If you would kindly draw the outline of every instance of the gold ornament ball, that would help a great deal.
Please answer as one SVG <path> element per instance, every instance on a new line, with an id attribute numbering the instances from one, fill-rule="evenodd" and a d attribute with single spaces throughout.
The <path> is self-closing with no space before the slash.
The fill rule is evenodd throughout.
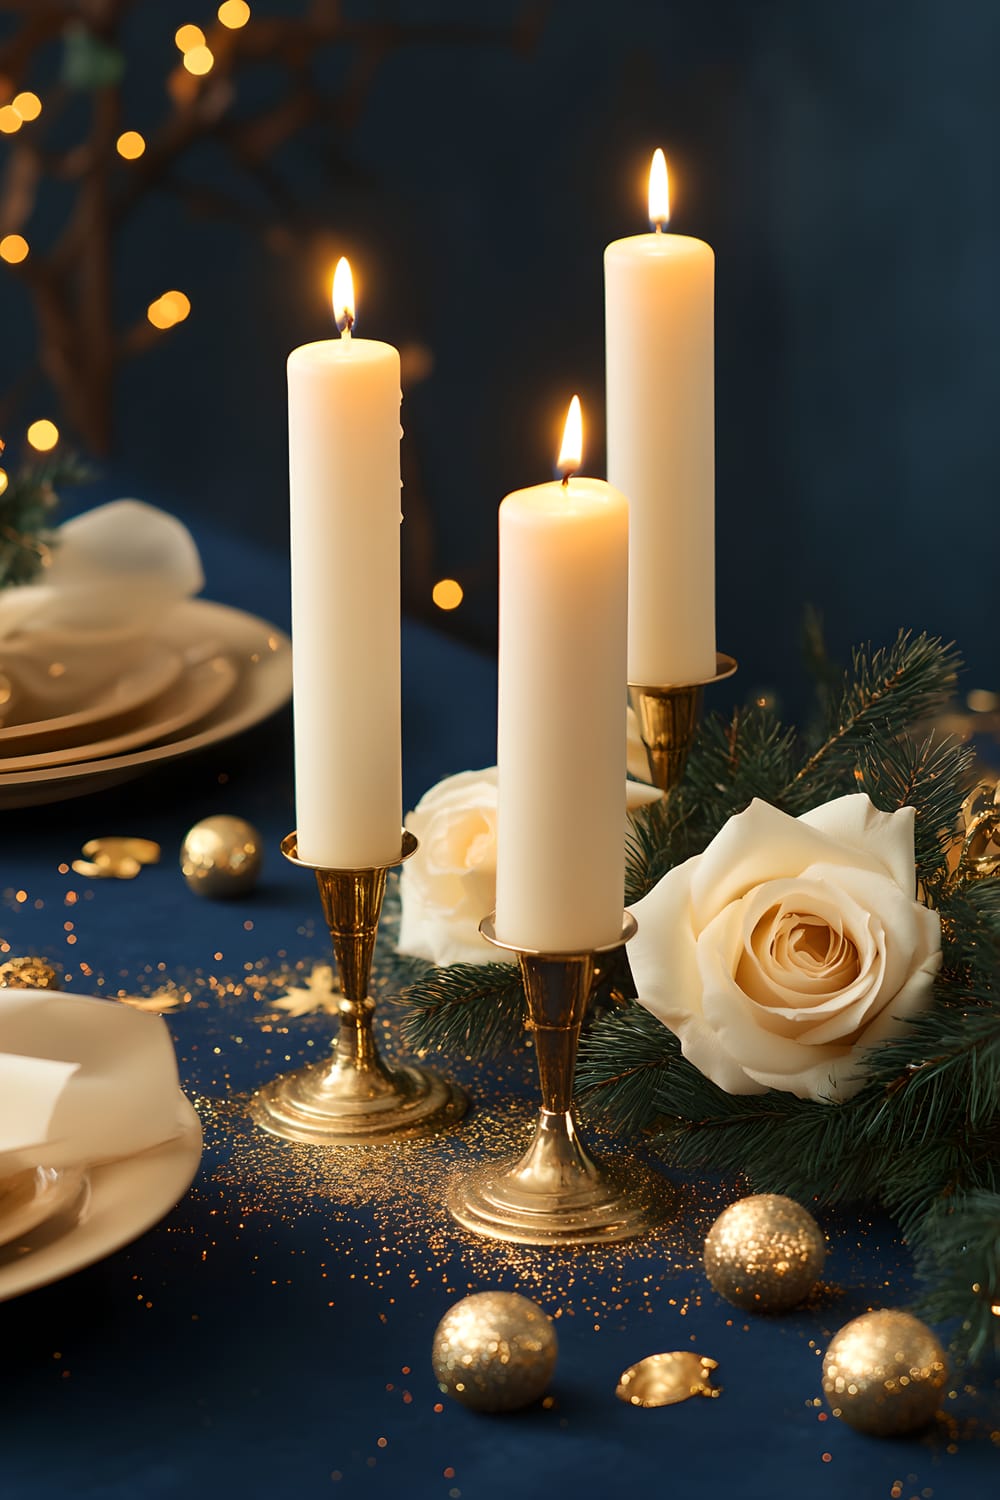
<path id="1" fill-rule="evenodd" d="M 491 1291 L 468 1296 L 453 1306 L 438 1325 L 431 1354 L 434 1373 L 441 1391 L 473 1410 L 488 1412 L 510 1411 L 524 1407 L 543 1395 L 555 1367 L 558 1345 L 551 1319 L 533 1301 L 514 1293 Z"/>
<path id="2" fill-rule="evenodd" d="M 0 988 L 11 988 L 41 990 L 59 990 L 59 978 L 54 968 L 43 960 L 36 957 L 18 957 L 0 964 Z"/>
<path id="3" fill-rule="evenodd" d="M 246 895 L 256 886 L 262 866 L 262 840 L 257 830 L 246 820 L 228 815 L 216 815 L 202 820 L 190 829 L 182 844 L 180 858 L 181 870 L 188 885 L 196 894 L 212 899 L 226 899 Z"/>
<path id="4" fill-rule="evenodd" d="M 825 1237 L 811 1214 L 792 1199 L 774 1193 L 750 1196 L 729 1206 L 715 1221 L 705 1241 L 704 1262 L 708 1278 L 716 1293 L 743 1310 L 778 1314 L 797 1305 L 810 1293 L 823 1267 L 826 1254 Z"/>
<path id="5" fill-rule="evenodd" d="M 823 1361 L 823 1391 L 834 1415 L 855 1429 L 875 1436 L 892 1436 L 912 1432 L 928 1422 L 940 1406 L 949 1371 L 945 1352 L 932 1330 L 915 1316 L 901 1311 L 885 1310 L 867 1313 L 846 1324 L 831 1341 Z"/>

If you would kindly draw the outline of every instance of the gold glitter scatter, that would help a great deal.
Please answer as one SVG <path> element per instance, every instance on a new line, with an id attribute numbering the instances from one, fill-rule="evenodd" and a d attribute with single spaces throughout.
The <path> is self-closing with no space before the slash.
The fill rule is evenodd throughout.
<path id="1" fill-rule="evenodd" d="M 11 959 L 0 965 L 0 988 L 37 989 L 58 989 L 58 977 L 55 969 L 42 958 L 25 956 Z"/>
<path id="2" fill-rule="evenodd" d="M 358 1211 L 367 1211 L 371 1221 L 353 1276 L 383 1293 L 437 1286 L 455 1297 L 507 1282 L 540 1301 L 554 1317 L 579 1315 L 621 1328 L 630 1312 L 664 1311 L 659 1295 L 673 1276 L 691 1273 L 698 1264 L 704 1232 L 718 1208 L 681 1186 L 682 1210 L 676 1222 L 637 1244 L 592 1247 L 584 1258 L 568 1247 L 539 1257 L 528 1247 L 500 1244 L 465 1235 L 452 1222 L 445 1207 L 452 1182 L 503 1144 L 529 1138 L 532 1107 L 528 1095 L 529 1058 L 506 1065 L 502 1088 L 520 1090 L 521 1095 L 477 1107 L 443 1148 L 440 1137 L 372 1147 L 343 1147 L 328 1153 L 320 1147 L 280 1142 L 256 1129 L 245 1116 L 246 1097 L 206 1100 L 200 1110 L 207 1132 L 222 1130 L 228 1142 L 227 1160 L 217 1168 L 211 1182 L 224 1191 L 232 1213 L 239 1217 L 272 1215 L 275 1221 L 321 1208 L 332 1248 L 341 1244 L 340 1225 L 358 1226 Z M 387 1318 L 396 1304 L 395 1296 L 386 1297 Z M 607 1292 L 608 1280 L 620 1290 Z"/>

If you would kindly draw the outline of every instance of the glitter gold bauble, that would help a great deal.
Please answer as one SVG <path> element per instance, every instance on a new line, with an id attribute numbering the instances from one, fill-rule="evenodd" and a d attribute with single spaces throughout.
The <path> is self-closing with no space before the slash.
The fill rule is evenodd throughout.
<path id="1" fill-rule="evenodd" d="M 199 895 L 212 899 L 228 899 L 248 894 L 256 885 L 262 865 L 262 842 L 260 834 L 248 821 L 229 815 L 216 815 L 202 820 L 189 830 L 182 844 L 180 859 L 181 869 L 188 886 Z"/>
<path id="2" fill-rule="evenodd" d="M 473 1410 L 492 1412 L 516 1410 L 542 1397 L 552 1374 L 557 1358 L 557 1339 L 551 1320 L 533 1301 L 514 1293 L 491 1291 L 468 1296 L 453 1306 L 438 1325 L 431 1354 L 434 1373 L 441 1391 Z"/>
<path id="3" fill-rule="evenodd" d="M 781 1312 L 797 1305 L 810 1293 L 822 1269 L 826 1253 L 825 1237 L 811 1214 L 794 1200 L 780 1195 L 765 1194 L 748 1197 L 729 1206 L 714 1223 L 705 1241 L 704 1262 L 709 1282 L 722 1297 L 744 1310 L 768 1313 Z"/>
<path id="4" fill-rule="evenodd" d="M 0 964 L 0 988 L 59 990 L 59 979 L 55 969 L 42 959 L 35 957 L 18 957 Z"/>
<path id="5" fill-rule="evenodd" d="M 846 1324 L 832 1339 L 823 1361 L 823 1391 L 834 1414 L 855 1429 L 877 1436 L 891 1436 L 912 1432 L 928 1422 L 940 1406 L 948 1376 L 948 1364 L 944 1350 L 932 1330 L 918 1318 L 901 1311 L 886 1310 L 867 1313 Z"/>

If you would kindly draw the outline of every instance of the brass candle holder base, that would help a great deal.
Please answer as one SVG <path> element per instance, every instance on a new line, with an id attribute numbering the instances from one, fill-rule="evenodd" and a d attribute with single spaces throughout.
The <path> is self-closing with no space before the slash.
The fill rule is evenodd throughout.
<path id="1" fill-rule="evenodd" d="M 694 683 L 649 686 L 629 683 L 630 701 L 638 719 L 640 734 L 646 750 L 652 784 L 667 794 L 682 778 L 700 714 L 704 686 L 727 679 L 736 672 L 738 664 L 733 657 L 720 652 L 716 656 L 716 670 L 713 676 Z"/>
<path id="2" fill-rule="evenodd" d="M 672 1213 L 673 1190 L 663 1177 L 635 1162 L 609 1167 L 595 1161 L 581 1142 L 572 1110 L 572 1089 L 579 1035 L 593 981 L 596 955 L 620 948 L 636 931 L 635 919 L 626 912 L 620 940 L 585 954 L 551 954 L 522 951 L 497 939 L 491 916 L 480 925 L 481 934 L 494 945 L 517 953 L 525 988 L 538 1065 L 542 1104 L 531 1145 L 522 1156 L 509 1161 L 484 1165 L 453 1189 L 449 1203 L 450 1214 L 464 1228 L 489 1238 L 530 1245 L 573 1245 L 615 1241 L 636 1237 L 659 1224 Z"/>
<path id="3" fill-rule="evenodd" d="M 380 1056 L 373 1030 L 375 1002 L 367 993 L 388 865 L 359 870 L 334 870 L 310 865 L 298 857 L 296 833 L 292 832 L 281 843 L 282 854 L 294 864 L 314 870 L 325 917 L 331 935 L 341 981 L 340 1026 L 333 1056 L 280 1076 L 263 1086 L 250 1101 L 250 1115 L 262 1128 L 286 1140 L 321 1145 L 371 1144 L 436 1133 L 462 1118 L 468 1099 L 458 1087 L 436 1074 L 410 1065 L 390 1068 Z M 399 864 L 416 852 L 417 839 L 404 829 Z"/>

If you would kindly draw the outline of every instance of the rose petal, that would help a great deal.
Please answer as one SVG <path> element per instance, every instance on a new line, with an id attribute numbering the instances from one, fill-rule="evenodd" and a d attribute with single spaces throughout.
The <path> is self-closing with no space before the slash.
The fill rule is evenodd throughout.
<path id="1" fill-rule="evenodd" d="M 833 800 L 803 815 L 799 821 L 864 856 L 865 864 L 874 857 L 879 859 L 900 889 L 912 899 L 916 892 L 914 845 L 915 810 L 910 806 L 888 813 L 876 809 L 866 794 L 858 793 Z"/>
<path id="2" fill-rule="evenodd" d="M 881 859 L 837 843 L 833 838 L 757 799 L 742 813 L 732 817 L 704 851 L 691 878 L 692 922 L 699 933 L 725 907 L 769 880 L 798 876 L 814 863 L 865 867 L 884 875 L 886 869 Z"/>

